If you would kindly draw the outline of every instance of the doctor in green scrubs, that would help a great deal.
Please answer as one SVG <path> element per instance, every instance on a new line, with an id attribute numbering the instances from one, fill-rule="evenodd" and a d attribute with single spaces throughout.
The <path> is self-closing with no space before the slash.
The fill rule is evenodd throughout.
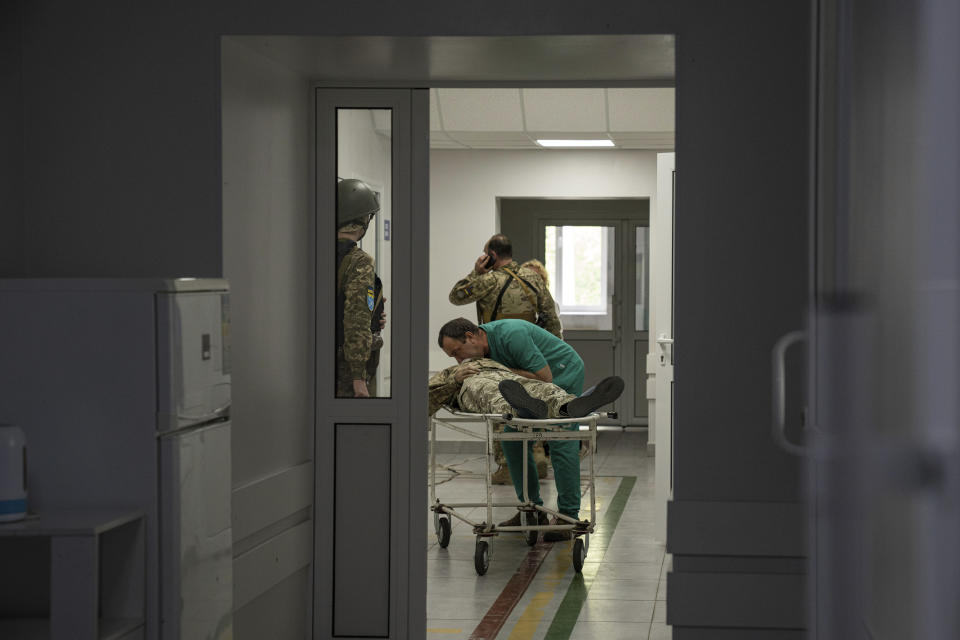
<path id="1" fill-rule="evenodd" d="M 579 396 L 583 393 L 584 373 L 583 361 L 571 346 L 537 325 L 521 319 L 507 319 L 494 321 L 478 326 L 462 317 L 446 323 L 441 329 L 438 342 L 445 353 L 460 362 L 471 358 L 488 357 L 506 366 L 521 376 L 552 382 L 572 394 Z M 574 440 L 555 440 L 550 443 L 551 458 L 558 495 L 558 511 L 567 516 L 577 519 L 580 507 L 580 463 L 578 442 Z M 518 499 L 523 500 L 522 481 L 522 443 L 503 441 L 503 448 Z M 528 495 L 535 504 L 542 504 L 536 472 L 528 474 Z M 550 531 L 545 534 L 545 542 L 570 539 L 570 531 Z M 528 447 L 528 469 L 535 469 L 532 447 Z M 470 375 L 470 366 L 469 362 L 461 368 L 460 378 Z M 570 430 L 576 429 L 577 425 L 569 425 Z M 514 524 L 510 520 L 502 525 Z M 515 518 L 519 524 L 519 512 Z"/>

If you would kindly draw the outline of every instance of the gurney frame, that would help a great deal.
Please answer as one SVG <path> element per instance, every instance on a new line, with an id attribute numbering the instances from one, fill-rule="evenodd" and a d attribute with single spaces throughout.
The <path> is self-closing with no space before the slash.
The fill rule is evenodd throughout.
<path id="1" fill-rule="evenodd" d="M 435 533 L 441 549 L 448 546 L 451 534 L 451 518 L 455 518 L 471 526 L 476 537 L 474 560 L 477 575 L 484 575 L 489 567 L 490 557 L 488 538 L 497 536 L 503 532 L 522 532 L 530 546 L 536 545 L 541 531 L 571 531 L 573 538 L 573 564 L 576 571 L 581 572 L 589 547 L 589 535 L 594 532 L 596 519 L 595 472 L 595 457 L 598 419 L 605 418 L 617 418 L 616 412 L 592 413 L 584 417 L 535 420 L 517 418 L 510 414 L 489 414 L 467 413 L 444 407 L 453 415 L 452 419 L 440 418 L 434 415 L 431 419 L 430 460 L 430 509 L 434 514 Z M 590 518 L 585 520 L 577 520 L 531 501 L 528 494 L 528 442 L 551 440 L 580 440 L 588 443 L 588 473 L 587 482 L 590 498 Z M 465 435 L 486 441 L 485 470 L 486 502 L 466 503 L 442 503 L 436 495 L 436 439 L 438 425 Z M 493 451 L 493 442 L 498 441 L 518 441 L 522 444 L 524 502 L 495 502 L 493 493 L 491 459 Z M 497 507 L 514 507 L 520 511 L 523 524 L 519 526 L 498 526 L 493 521 L 493 509 Z M 458 509 L 479 507 L 486 508 L 486 519 L 482 522 L 476 522 L 459 513 Z M 458 422 L 486 423 L 485 435 L 452 423 L 453 418 Z M 557 524 L 538 525 L 538 511 L 557 518 Z M 564 428 L 572 424 L 587 424 L 588 431 L 568 430 Z M 518 429 L 513 432 L 497 431 L 498 424 Z"/>

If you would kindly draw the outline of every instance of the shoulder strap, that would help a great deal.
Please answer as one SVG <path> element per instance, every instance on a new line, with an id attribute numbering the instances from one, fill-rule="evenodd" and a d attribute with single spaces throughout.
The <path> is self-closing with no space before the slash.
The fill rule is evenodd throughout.
<path id="1" fill-rule="evenodd" d="M 511 277 L 519 282 L 528 299 L 534 307 L 535 314 L 539 309 L 540 305 L 539 304 L 540 294 L 538 289 L 516 273 L 511 270 L 504 267 L 504 269 Z M 501 297 L 503 294 L 501 291 Z"/>
<path id="2" fill-rule="evenodd" d="M 512 280 L 508 278 L 501 289 L 498 296 L 494 307 L 490 314 L 489 318 L 485 319 L 483 323 L 489 322 L 495 320 L 498 312 L 501 305 L 502 299 L 504 295 Z"/>
<path id="3" fill-rule="evenodd" d="M 344 259 L 357 244 L 354 241 L 345 239 L 338 239 L 337 246 L 337 277 L 338 289 L 342 289 L 343 283 L 343 272 L 342 267 Z"/>

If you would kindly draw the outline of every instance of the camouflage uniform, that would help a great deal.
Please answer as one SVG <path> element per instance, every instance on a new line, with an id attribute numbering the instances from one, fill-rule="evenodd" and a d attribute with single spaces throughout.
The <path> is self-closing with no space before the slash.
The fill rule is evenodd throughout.
<path id="1" fill-rule="evenodd" d="M 562 340 L 562 330 L 555 303 L 540 274 L 528 267 L 521 267 L 515 260 L 511 263 L 482 274 L 473 271 L 466 277 L 455 284 L 449 295 L 449 301 L 455 305 L 463 305 L 476 301 L 478 312 L 478 325 L 498 319 L 517 318 L 536 323 L 538 315 L 542 318 L 542 327 Z M 531 291 L 511 277 L 507 270 L 511 271 L 534 287 L 537 291 Z M 506 289 L 495 317 L 491 317 L 501 291 L 508 280 L 513 280 Z"/>
<path id="2" fill-rule="evenodd" d="M 498 319 L 523 319 L 536 324 L 539 315 L 543 328 L 563 340 L 561 323 L 557 311 L 557 307 L 540 274 L 531 268 L 519 265 L 516 261 L 482 274 L 473 271 L 466 277 L 455 284 L 449 295 L 449 302 L 461 306 L 476 301 L 479 325 Z M 497 463 L 502 466 L 506 463 L 500 440 L 496 441 L 494 448 Z M 534 287 L 537 291 L 532 291 L 511 276 L 509 270 Z M 511 281 L 504 292 L 497 309 L 496 302 L 507 281 Z M 496 318 L 491 316 L 496 308 Z"/>
<path id="3" fill-rule="evenodd" d="M 430 415 L 434 414 L 443 405 L 458 407 L 463 411 L 475 413 L 515 413 L 500 393 L 498 387 L 500 381 L 507 379 L 519 381 L 531 396 L 543 400 L 547 405 L 549 415 L 557 417 L 560 413 L 560 407 L 577 397 L 554 384 L 517 375 L 503 365 L 489 358 L 469 360 L 469 364 L 480 368 L 479 373 L 466 377 L 462 383 L 457 383 L 454 377 L 459 365 L 452 366 L 431 377 L 428 386 Z"/>
<path id="4" fill-rule="evenodd" d="M 343 331 L 344 344 L 337 349 L 337 397 L 354 397 L 353 380 L 362 379 L 366 382 L 370 397 L 376 396 L 376 371 L 383 341 L 379 334 L 371 331 L 371 318 L 374 307 L 374 290 L 376 277 L 373 258 L 358 247 L 354 247 L 343 259 L 337 274 L 338 294 L 344 294 Z M 363 227 L 352 224 L 343 226 L 340 231 L 352 231 Z"/>
<path id="5" fill-rule="evenodd" d="M 545 402 L 550 416 L 559 416 L 561 407 L 577 397 L 552 383 L 526 378 L 514 373 L 502 364 L 488 358 L 468 361 L 480 369 L 479 373 L 466 377 L 462 383 L 457 383 L 454 376 L 459 365 L 450 367 L 431 377 L 428 384 L 429 410 L 432 416 L 443 404 L 474 413 L 513 413 L 514 411 L 500 393 L 498 386 L 501 381 L 507 379 L 521 383 L 528 394 Z M 551 456 L 554 472 L 558 495 L 558 511 L 576 516 L 580 506 L 579 459 L 574 448 L 573 456 Z M 527 452 L 528 478 L 527 495 L 534 504 L 542 504 L 532 448 L 528 445 Z M 517 447 L 508 460 L 511 470 L 511 477 L 518 499 L 523 501 L 522 478 L 522 447 Z M 507 431 L 516 431 L 508 426 Z"/>

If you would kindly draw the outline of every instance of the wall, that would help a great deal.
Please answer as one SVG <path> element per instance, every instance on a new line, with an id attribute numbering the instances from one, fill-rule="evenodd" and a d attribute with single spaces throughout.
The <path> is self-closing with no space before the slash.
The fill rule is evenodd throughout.
<path id="1" fill-rule="evenodd" d="M 305 79 L 225 38 L 222 49 L 223 231 L 223 270 L 232 287 L 233 377 L 233 454 L 236 636 L 238 640 L 258 638 L 257 628 L 291 629 L 289 637 L 301 637 L 309 621 L 311 544 L 304 532 L 310 533 L 309 509 L 313 498 L 313 411 L 311 325 L 313 263 L 308 244 L 313 226 L 310 202 L 310 85 Z M 276 596 L 288 592 L 298 593 L 296 598 Z"/>
<path id="2" fill-rule="evenodd" d="M 21 0 L 23 17 L 24 217 L 23 245 L 28 276 L 220 276 L 222 272 L 218 30 L 201 26 L 202 17 L 164 8 L 147 8 L 117 1 L 102 1 L 79 5 L 69 2 L 38 3 Z"/>
<path id="3" fill-rule="evenodd" d="M 487 239 L 499 230 L 496 197 L 650 197 L 652 206 L 656 188 L 656 152 L 608 150 L 580 151 L 436 150 L 431 152 L 430 355 L 430 370 L 437 371 L 455 363 L 437 346 L 436 337 L 445 321 L 461 316 L 476 321 L 474 305 L 456 306 L 448 302 L 448 295 L 455 282 L 470 272 Z"/>
<path id="4" fill-rule="evenodd" d="M 0 4 L 0 276 L 21 276 L 24 270 L 23 233 L 23 99 L 22 86 L 21 21 L 19 3 L 8 2 Z"/>

